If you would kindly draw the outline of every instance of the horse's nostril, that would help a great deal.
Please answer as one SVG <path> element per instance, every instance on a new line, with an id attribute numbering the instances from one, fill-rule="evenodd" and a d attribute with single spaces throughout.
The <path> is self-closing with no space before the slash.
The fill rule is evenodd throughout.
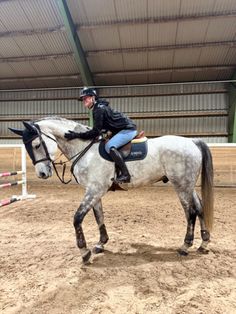
<path id="1" fill-rule="evenodd" d="M 46 178 L 47 177 L 45 173 L 44 172 L 40 172 L 40 177 L 42 178 Z"/>

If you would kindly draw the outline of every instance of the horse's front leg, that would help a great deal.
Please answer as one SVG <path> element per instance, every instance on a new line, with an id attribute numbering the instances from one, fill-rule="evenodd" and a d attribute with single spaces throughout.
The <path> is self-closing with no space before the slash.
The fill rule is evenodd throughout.
<path id="1" fill-rule="evenodd" d="M 104 252 L 104 244 L 106 244 L 108 242 L 109 238 L 107 232 L 106 227 L 104 223 L 104 218 L 102 204 L 101 200 L 99 200 L 95 206 L 93 208 L 94 215 L 99 228 L 100 236 L 99 242 L 96 244 L 93 250 L 94 253 L 96 254 Z"/>
<path id="2" fill-rule="evenodd" d="M 82 202 L 76 212 L 74 216 L 74 225 L 76 237 L 77 245 L 80 250 L 84 264 L 88 262 L 91 256 L 91 250 L 88 249 L 82 227 L 82 223 L 84 218 L 91 208 L 93 208 L 98 201 L 100 200 L 100 196 L 96 196 L 95 194 L 90 191 L 87 191 Z"/>

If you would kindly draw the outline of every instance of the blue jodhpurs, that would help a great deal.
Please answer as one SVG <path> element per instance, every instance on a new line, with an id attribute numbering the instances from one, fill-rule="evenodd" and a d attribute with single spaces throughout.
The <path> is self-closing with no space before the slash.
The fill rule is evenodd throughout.
<path id="1" fill-rule="evenodd" d="M 117 149 L 126 144 L 134 138 L 137 134 L 137 130 L 133 130 L 126 129 L 119 132 L 115 135 L 106 143 L 105 148 L 106 152 L 109 154 L 111 148 L 113 147 Z"/>

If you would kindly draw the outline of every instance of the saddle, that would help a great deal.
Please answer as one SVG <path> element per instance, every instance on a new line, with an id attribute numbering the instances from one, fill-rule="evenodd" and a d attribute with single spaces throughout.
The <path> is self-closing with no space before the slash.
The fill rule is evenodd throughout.
<path id="1" fill-rule="evenodd" d="M 118 149 L 120 153 L 121 153 L 123 157 L 125 162 L 128 161 L 141 160 L 145 158 L 147 154 L 148 147 L 147 146 L 147 138 L 144 134 L 144 131 L 141 131 L 134 139 Z M 99 152 L 101 157 L 109 161 L 113 162 L 113 161 L 105 149 L 105 145 L 109 138 L 107 138 L 100 142 L 99 147 Z M 113 182 L 112 186 L 108 189 L 111 191 L 119 190 L 123 190 L 127 191 L 124 187 L 124 185 L 116 184 L 118 183 Z M 165 176 L 164 176 L 159 180 L 164 182 L 162 183 L 166 183 L 170 180 Z M 116 169 L 117 173 L 120 170 Z"/>
<path id="2" fill-rule="evenodd" d="M 144 131 L 141 131 L 134 139 L 118 149 L 122 156 L 125 162 L 128 161 L 142 160 L 146 157 L 148 148 L 147 145 L 147 137 L 144 136 Z M 99 152 L 101 157 L 109 161 L 113 162 L 113 161 L 108 153 L 107 153 L 105 149 L 105 145 L 106 143 L 109 139 L 105 140 L 103 140 L 99 145 Z"/>

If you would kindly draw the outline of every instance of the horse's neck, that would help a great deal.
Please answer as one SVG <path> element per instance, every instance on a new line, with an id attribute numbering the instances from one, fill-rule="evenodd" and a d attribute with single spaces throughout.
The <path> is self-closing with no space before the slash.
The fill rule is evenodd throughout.
<path id="1" fill-rule="evenodd" d="M 75 140 L 69 141 L 63 136 L 70 130 L 75 130 L 79 132 L 78 128 L 78 124 L 76 122 L 68 120 L 55 120 L 45 121 L 47 120 L 39 122 L 41 123 L 39 124 L 43 127 L 46 134 L 51 134 L 55 137 L 57 142 L 58 142 L 59 149 L 69 158 L 73 156 L 88 145 L 88 141 Z M 85 131 L 86 127 L 81 125 L 81 131 Z"/>

